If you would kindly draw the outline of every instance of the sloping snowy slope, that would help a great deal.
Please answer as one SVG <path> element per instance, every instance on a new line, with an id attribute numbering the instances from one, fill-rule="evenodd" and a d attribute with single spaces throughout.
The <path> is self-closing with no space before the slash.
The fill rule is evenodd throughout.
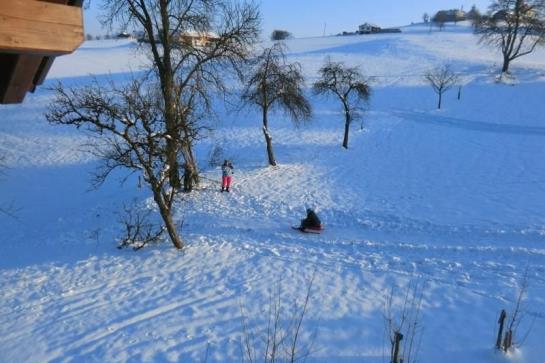
<path id="1" fill-rule="evenodd" d="M 89 192 L 89 176 L 98 161 L 84 150 L 88 137 L 75 129 L 48 126 L 43 114 L 53 95 L 43 87 L 18 106 L 0 106 L 0 150 L 9 168 L 0 182 L 0 205 L 12 202 L 19 208 L 16 220 L 0 215 L 0 362 L 203 362 L 241 362 L 241 305 L 253 331 L 266 329 L 267 305 L 276 287 L 281 286 L 283 303 L 289 305 L 304 298 L 304 291 L 315 270 L 315 278 L 302 338 L 307 343 L 316 332 L 310 362 L 385 362 L 383 313 L 387 291 L 416 280 L 425 282 L 419 362 L 514 362 L 541 363 L 545 354 L 545 148 L 545 50 L 513 62 L 514 79 L 508 84 L 495 82 L 500 58 L 494 50 L 480 47 L 467 26 L 453 26 L 440 33 L 416 26 L 404 28 L 402 34 L 298 39 L 289 40 L 290 60 L 300 62 L 310 83 L 326 56 L 360 67 L 372 80 L 373 94 L 361 128 L 358 122 L 352 129 L 349 151 L 341 148 L 343 119 L 336 101 L 311 96 L 315 114 L 311 122 L 296 129 L 281 113 L 270 118 L 279 167 L 268 168 L 258 112 L 220 112 L 217 130 L 197 146 L 205 178 L 199 190 L 179 202 L 178 218 L 187 246 L 181 254 L 167 243 L 135 253 L 115 249 L 120 230 L 116 213 L 133 199 L 144 207 L 149 196 L 132 177 L 121 186 L 114 178 L 98 191 Z M 126 41 L 88 42 L 73 55 L 58 59 L 47 84 L 58 81 L 77 86 L 96 78 L 122 80 L 131 72 L 139 72 L 146 63 L 134 42 Z M 531 326 L 531 332 L 521 349 L 506 357 L 494 351 L 496 317 L 502 308 L 511 309 L 515 303 L 519 285 L 527 268 L 529 272 L 529 289 L 521 335 Z M 436 96 L 422 78 L 427 69 L 448 62 L 463 76 L 462 100 L 457 100 L 457 89 L 446 94 L 443 110 L 435 110 Z M 236 166 L 232 194 L 219 193 L 219 170 L 207 166 L 208 153 L 219 144 Z M 322 235 L 301 235 L 291 230 L 309 206 L 315 207 L 327 226 Z"/>

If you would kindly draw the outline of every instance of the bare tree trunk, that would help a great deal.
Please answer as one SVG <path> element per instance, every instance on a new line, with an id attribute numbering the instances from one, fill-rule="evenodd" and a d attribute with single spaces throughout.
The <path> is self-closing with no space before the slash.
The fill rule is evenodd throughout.
<path id="1" fill-rule="evenodd" d="M 439 93 L 438 108 L 439 109 L 441 109 L 442 103 L 442 94 L 444 93 L 440 92 Z"/>
<path id="2" fill-rule="evenodd" d="M 179 137 L 176 125 L 176 104 L 174 100 L 174 90 L 172 70 L 170 68 L 163 71 L 162 79 L 164 84 L 162 86 L 163 96 L 165 103 L 165 125 L 168 136 L 166 142 L 166 152 L 167 162 L 169 166 L 169 182 L 170 186 L 176 189 L 181 189 L 181 184 L 179 171 L 178 154 L 178 150 L 180 137 Z"/>
<path id="3" fill-rule="evenodd" d="M 156 186 L 152 186 L 153 191 L 154 199 L 157 204 L 159 208 L 160 213 L 170 238 L 172 242 L 177 249 L 183 249 L 184 244 L 178 233 L 174 222 L 172 218 L 171 210 L 164 199 L 162 195 L 160 190 Z"/>
<path id="4" fill-rule="evenodd" d="M 198 184 L 200 179 L 199 174 L 197 162 L 193 150 L 191 140 L 188 137 L 182 144 L 181 148 L 181 152 L 185 162 L 191 166 L 192 170 L 192 181 L 194 184 Z"/>
<path id="5" fill-rule="evenodd" d="M 266 143 L 269 165 L 274 166 L 278 165 L 277 164 L 275 160 L 272 143 L 272 138 L 270 135 L 268 128 L 268 109 L 265 107 L 263 107 L 263 131 Z"/>
<path id="6" fill-rule="evenodd" d="M 502 71 L 502 73 L 509 73 L 509 70 L 510 60 L 508 56 L 504 55 Z"/>
<path id="7" fill-rule="evenodd" d="M 348 149 L 349 132 L 350 128 L 351 119 L 350 114 L 345 105 L 345 124 L 344 137 L 342 146 L 346 149 Z"/>

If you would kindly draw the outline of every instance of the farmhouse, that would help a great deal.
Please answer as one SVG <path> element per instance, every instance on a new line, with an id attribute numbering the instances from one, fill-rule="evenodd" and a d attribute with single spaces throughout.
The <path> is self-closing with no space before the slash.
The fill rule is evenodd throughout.
<path id="1" fill-rule="evenodd" d="M 221 38 L 217 35 L 212 33 L 204 33 L 194 32 L 188 31 L 180 34 L 179 38 L 184 45 L 189 45 L 195 47 L 204 47 L 218 41 Z"/>
<path id="2" fill-rule="evenodd" d="M 381 27 L 380 27 L 377 25 L 369 23 L 365 23 L 359 26 L 358 34 L 365 34 L 378 33 L 381 31 Z"/>
<path id="3" fill-rule="evenodd" d="M 208 46 L 221 39 L 219 36 L 213 33 L 207 33 L 192 31 L 186 31 L 172 37 L 172 41 L 186 46 L 190 46 L 196 48 L 200 48 Z M 143 32 L 136 35 L 139 42 L 144 42 L 148 43 L 149 41 Z M 155 40 L 158 44 L 162 42 L 160 35 L 156 34 L 155 36 Z"/>

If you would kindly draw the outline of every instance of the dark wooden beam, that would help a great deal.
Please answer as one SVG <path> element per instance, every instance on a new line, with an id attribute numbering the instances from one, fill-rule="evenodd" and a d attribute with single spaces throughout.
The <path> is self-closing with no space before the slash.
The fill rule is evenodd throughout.
<path id="1" fill-rule="evenodd" d="M 0 57 L 0 66 L 2 70 L 0 78 L 0 103 L 18 103 L 22 102 L 27 92 L 34 88 L 33 80 L 41 65 L 43 57 L 38 55 L 24 55 L 24 56 L 8 54 L 2 54 Z"/>

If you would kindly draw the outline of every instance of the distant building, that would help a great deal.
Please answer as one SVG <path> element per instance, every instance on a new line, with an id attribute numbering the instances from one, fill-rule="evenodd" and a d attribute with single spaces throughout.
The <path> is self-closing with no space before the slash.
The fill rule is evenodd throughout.
<path id="1" fill-rule="evenodd" d="M 219 36 L 213 33 L 207 33 L 190 31 L 186 31 L 172 37 L 172 41 L 177 43 L 196 48 L 200 48 L 205 47 L 221 39 Z M 144 31 L 136 35 L 139 42 L 149 42 Z M 162 43 L 162 40 L 160 34 L 155 34 L 155 42 Z"/>
<path id="2" fill-rule="evenodd" d="M 213 33 L 209 33 L 189 32 L 190 31 L 180 34 L 179 38 L 184 44 L 193 46 L 194 47 L 204 47 L 218 41 L 220 38 L 219 36 Z"/>
<path id="3" fill-rule="evenodd" d="M 369 23 L 365 23 L 361 25 L 360 24 L 358 31 L 361 34 L 365 34 L 378 33 L 381 31 L 381 27 L 380 27 L 377 25 Z"/>
<path id="4" fill-rule="evenodd" d="M 126 32 L 122 32 L 118 34 L 117 34 L 116 38 L 119 39 L 127 39 L 132 37 L 131 34 L 130 34 Z"/>
<path id="5" fill-rule="evenodd" d="M 452 22 L 457 23 L 455 22 L 463 21 L 467 19 L 467 15 L 466 14 L 463 10 L 455 9 L 452 9 L 448 10 L 442 10 L 438 11 L 432 19 L 433 22 L 437 22 L 441 23 Z"/>

